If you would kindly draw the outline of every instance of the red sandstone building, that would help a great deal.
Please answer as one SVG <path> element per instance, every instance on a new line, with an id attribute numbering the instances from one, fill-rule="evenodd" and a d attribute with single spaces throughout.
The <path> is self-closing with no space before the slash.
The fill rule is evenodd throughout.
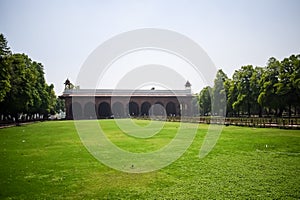
<path id="1" fill-rule="evenodd" d="M 151 113 L 155 115 L 180 116 L 182 115 L 186 116 L 191 114 L 191 105 L 192 99 L 191 88 L 191 84 L 187 81 L 185 85 L 185 90 L 156 90 L 153 88 L 150 90 L 118 90 L 98 89 L 94 90 L 90 89 L 65 89 L 61 98 L 65 100 L 66 112 L 66 119 L 78 119 L 115 118 L 123 118 L 133 116 L 147 116 Z"/>

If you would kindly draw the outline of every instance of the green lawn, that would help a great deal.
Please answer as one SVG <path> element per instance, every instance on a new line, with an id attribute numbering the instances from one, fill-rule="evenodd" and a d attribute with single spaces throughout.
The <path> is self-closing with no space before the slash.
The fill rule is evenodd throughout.
<path id="1" fill-rule="evenodd" d="M 199 151 L 208 127 L 201 124 L 193 143 L 183 155 L 183 156 L 167 167 L 160 170 L 148 173 L 126 173 L 112 169 L 100 163 L 83 146 L 76 131 L 73 121 L 52 121 L 1 129 L 0 130 L 0 199 L 232 199 L 236 198 L 245 199 L 300 199 L 300 130 L 264 129 L 228 126 L 224 128 L 216 146 L 205 158 L 199 160 Z M 179 124 L 174 122 L 167 123 L 161 132 L 149 139 L 140 139 L 125 136 L 116 126 L 113 120 L 103 120 L 99 122 L 107 134 L 108 138 L 122 149 L 135 152 L 153 151 L 166 145 L 174 136 Z M 150 122 L 138 120 L 137 123 L 143 126 Z"/>

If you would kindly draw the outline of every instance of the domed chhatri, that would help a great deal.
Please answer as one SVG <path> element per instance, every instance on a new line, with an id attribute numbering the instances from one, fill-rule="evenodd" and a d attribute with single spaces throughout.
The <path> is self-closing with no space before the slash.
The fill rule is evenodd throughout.
<path id="1" fill-rule="evenodd" d="M 65 89 L 70 89 L 71 85 L 71 83 L 69 79 L 67 78 L 64 84 L 65 85 Z"/>
<path id="2" fill-rule="evenodd" d="M 185 84 L 185 88 L 191 88 L 191 84 L 187 79 L 187 82 Z"/>
<path id="3" fill-rule="evenodd" d="M 187 79 L 187 82 L 185 84 L 185 88 L 186 92 L 190 94 L 191 96 L 191 84 Z"/>

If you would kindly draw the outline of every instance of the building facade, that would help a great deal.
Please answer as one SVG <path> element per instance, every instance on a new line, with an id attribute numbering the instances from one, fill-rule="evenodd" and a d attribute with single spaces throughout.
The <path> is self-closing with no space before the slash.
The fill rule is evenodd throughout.
<path id="1" fill-rule="evenodd" d="M 186 116 L 191 115 L 192 111 L 192 97 L 190 84 L 188 81 L 185 86 L 185 90 L 156 90 L 153 88 L 150 90 L 118 90 L 98 89 L 94 90 L 90 89 L 71 89 L 66 87 L 61 98 L 65 100 L 66 119 L 87 119 L 120 118 L 146 116 L 153 115 L 162 116 L 160 115 L 175 116 L 179 116 L 183 115 Z"/>

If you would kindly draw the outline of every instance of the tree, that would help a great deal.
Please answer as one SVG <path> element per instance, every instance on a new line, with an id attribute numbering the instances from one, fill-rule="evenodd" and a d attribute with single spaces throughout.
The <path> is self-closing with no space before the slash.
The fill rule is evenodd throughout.
<path id="1" fill-rule="evenodd" d="M 212 88 L 210 86 L 206 86 L 208 87 L 203 88 L 198 96 L 198 100 L 200 115 L 209 115 L 209 114 L 211 111 L 211 98 Z"/>
<path id="2" fill-rule="evenodd" d="M 55 114 L 56 98 L 56 96 L 54 90 L 54 86 L 55 85 L 51 84 L 47 87 L 48 96 L 49 100 L 47 112 L 51 114 Z"/>
<path id="3" fill-rule="evenodd" d="M 53 85 L 47 85 L 44 76 L 43 64 L 31 60 L 26 54 L 12 54 L 7 44 L 7 42 L 3 34 L 0 34 L 0 62 L 1 66 L 0 73 L 0 114 L 14 120 L 18 121 L 20 117 L 30 119 L 35 118 L 38 114 L 38 118 L 42 117 L 47 118 L 49 114 L 55 112 L 56 98 Z"/>
<path id="4" fill-rule="evenodd" d="M 256 67 L 254 70 L 252 75 L 250 79 L 250 86 L 252 94 L 252 109 L 254 114 L 258 114 L 259 117 L 262 117 L 262 113 L 263 109 L 261 105 L 258 102 L 258 98 L 260 94 L 261 88 L 261 86 L 260 81 L 262 77 L 264 72 L 264 68 L 260 67 Z"/>
<path id="5" fill-rule="evenodd" d="M 294 67 L 294 71 L 291 77 L 292 83 L 293 83 L 293 87 L 295 88 L 298 98 L 299 98 L 300 92 L 300 54 L 296 56 L 291 56 L 290 59 L 292 60 Z M 300 102 L 299 100 L 298 102 Z"/>
<path id="6" fill-rule="evenodd" d="M 299 108 L 300 106 L 300 54 L 295 56 L 294 55 L 290 56 L 290 60 L 292 61 L 294 68 L 294 70 L 291 76 L 292 85 L 295 91 L 294 91 L 296 95 L 295 104 L 295 114 L 297 114 L 297 108 Z"/>
<path id="7" fill-rule="evenodd" d="M 233 106 L 234 108 L 239 107 L 243 112 L 247 112 L 247 113 L 250 117 L 251 111 L 250 112 L 251 106 L 251 104 L 250 106 L 251 100 L 249 99 L 251 95 L 250 80 L 251 77 L 253 72 L 253 66 L 249 65 L 247 66 L 242 66 L 240 70 L 236 71 L 238 79 L 237 87 L 238 93 L 237 99 L 236 100 L 233 104 Z"/>
<path id="8" fill-rule="evenodd" d="M 233 107 L 233 103 L 236 101 L 238 93 L 237 95 L 237 92 L 236 81 L 233 75 L 233 79 L 227 79 L 224 84 L 224 86 L 226 93 L 226 99 L 227 103 L 226 112 L 226 116 L 235 116 L 236 114 L 236 112 L 234 108 Z"/>
<path id="9" fill-rule="evenodd" d="M 213 115 L 217 115 L 224 116 L 226 113 L 226 92 L 224 86 L 225 81 L 229 78 L 227 76 L 221 69 L 217 71 L 216 77 L 214 81 L 214 86 L 212 90 L 213 95 L 212 102 L 212 109 Z"/>
<path id="10" fill-rule="evenodd" d="M 3 108 L 2 112 L 6 114 L 12 115 L 17 121 L 20 114 L 29 110 L 29 107 L 33 105 L 33 95 L 35 79 L 36 78 L 34 73 L 32 73 L 30 64 L 32 63 L 29 57 L 24 54 L 14 54 L 9 56 L 7 60 L 7 64 L 9 65 L 10 71 L 10 81 L 11 87 L 10 92 L 6 94 L 1 106 Z"/>
<path id="11" fill-rule="evenodd" d="M 279 82 L 279 72 L 281 67 L 281 63 L 275 58 L 271 57 L 268 62 L 267 66 L 265 69 L 260 81 L 261 91 L 258 97 L 258 103 L 267 110 L 267 114 L 269 114 L 273 110 L 275 111 L 275 115 L 280 116 L 281 116 L 284 106 L 279 97 L 276 93 L 277 89 L 275 85 Z"/>
<path id="12" fill-rule="evenodd" d="M 8 55 L 11 55 L 11 51 L 9 46 L 6 44 L 8 43 L 6 39 L 2 33 L 0 33 L 0 57 L 4 57 Z"/>
<path id="13" fill-rule="evenodd" d="M 11 88 L 10 79 L 10 69 L 8 64 L 7 63 L 7 59 L 11 54 L 10 48 L 8 47 L 6 38 L 5 38 L 3 34 L 0 34 L 0 101 L 1 103 L 8 92 L 9 92 Z"/>
<path id="14" fill-rule="evenodd" d="M 298 95 L 296 91 L 297 91 L 297 87 L 294 81 L 297 77 L 297 67 L 299 71 L 299 61 L 296 56 L 292 55 L 288 58 L 286 58 L 281 61 L 280 69 L 278 77 L 278 83 L 275 84 L 276 89 L 276 93 L 287 108 L 290 117 L 292 114 L 292 105 L 296 106 L 296 105 L 299 101 Z"/>
<path id="15" fill-rule="evenodd" d="M 59 98 L 57 98 L 56 101 L 55 107 L 55 111 L 56 113 L 60 113 L 62 110 L 64 113 L 65 109 L 65 101 L 63 99 Z"/>
<path id="16" fill-rule="evenodd" d="M 35 62 L 33 62 L 30 64 L 31 70 L 31 72 L 34 77 L 35 81 L 32 84 L 32 94 L 33 102 L 29 107 L 27 111 L 28 115 L 29 113 L 29 118 L 32 118 L 33 115 L 41 112 L 42 99 L 45 94 L 45 86 L 46 84 L 44 78 L 43 66 L 39 63 Z"/>

